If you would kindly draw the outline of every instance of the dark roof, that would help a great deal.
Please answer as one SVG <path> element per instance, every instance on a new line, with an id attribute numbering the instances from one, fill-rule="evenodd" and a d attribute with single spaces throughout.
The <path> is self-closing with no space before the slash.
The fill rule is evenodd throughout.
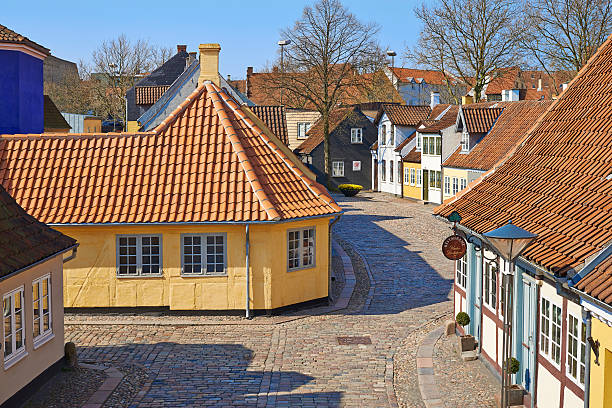
<path id="1" fill-rule="evenodd" d="M 386 103 L 381 105 L 374 123 L 379 123 L 379 122 L 385 113 L 389 119 L 394 125 L 401 126 L 411 126 L 413 127 L 423 120 L 430 119 L 431 109 L 429 106 L 416 106 L 410 105 L 388 104 Z"/>
<path id="2" fill-rule="evenodd" d="M 26 37 L 11 30 L 5 26 L 0 24 L 0 43 L 22 44 L 27 46 L 46 55 L 50 55 L 49 49 L 43 46 L 32 41 Z"/>
<path id="3" fill-rule="evenodd" d="M 285 107 L 280 105 L 272 106 L 261 106 L 252 106 L 251 109 L 284 144 L 288 145 L 288 140 L 286 120 Z"/>
<path id="4" fill-rule="evenodd" d="M 37 262 L 70 248 L 76 244 L 75 240 L 57 231 L 38 221 L 23 210 L 1 185 L 0 188 L 0 278 L 27 267 Z"/>
<path id="5" fill-rule="evenodd" d="M 484 233 L 506 224 L 510 218 L 514 224 L 538 235 L 537 240 L 525 250 L 523 256 L 530 261 L 561 275 L 582 264 L 586 258 L 602 250 L 612 239 L 612 107 L 610 100 L 612 41 L 611 36 L 587 63 L 562 94 L 547 110 L 528 133 L 494 168 L 433 212 L 446 218 L 455 210 L 462 216 L 461 224 L 475 232 Z"/>
<path id="6" fill-rule="evenodd" d="M 324 141 L 323 122 L 322 118 L 320 118 L 307 133 L 308 138 L 302 142 L 296 151 L 307 154 L 311 153 L 318 145 Z M 357 107 L 345 107 L 343 108 L 338 108 L 331 112 L 329 118 L 329 131 L 330 135 L 350 114 L 360 109 Z"/>
<path id="7" fill-rule="evenodd" d="M 462 108 L 464 122 L 464 126 L 469 133 L 487 133 L 491 128 L 504 108 L 482 108 L 470 107 L 469 105 Z"/>
<path id="8" fill-rule="evenodd" d="M 577 283 L 576 288 L 582 291 L 590 296 L 610 305 L 612 305 L 612 255 L 610 255 L 600 263 L 589 273 Z"/>
<path id="9" fill-rule="evenodd" d="M 44 128 L 45 132 L 57 130 L 62 130 L 64 131 L 72 128 L 65 119 L 59 110 L 51 99 L 48 95 L 44 95 Z"/>

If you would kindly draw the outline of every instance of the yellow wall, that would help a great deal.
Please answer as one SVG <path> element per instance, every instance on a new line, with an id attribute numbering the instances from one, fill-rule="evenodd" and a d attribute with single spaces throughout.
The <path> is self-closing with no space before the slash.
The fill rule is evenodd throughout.
<path id="1" fill-rule="evenodd" d="M 115 227 L 91 226 L 56 227 L 62 232 L 76 239 L 80 244 L 77 258 L 64 265 L 65 307 L 110 307 L 165 306 L 178 310 L 198 309 L 203 310 L 218 310 L 245 309 L 245 225 L 216 225 L 166 226 L 119 226 Z M 328 233 L 329 217 L 309 220 L 274 224 L 253 224 L 250 231 L 251 309 L 271 309 L 328 296 Z M 159 277 L 117 278 L 116 273 L 116 234 L 162 234 L 162 261 L 163 275 Z M 185 233 L 227 233 L 227 276 L 217 276 L 181 277 L 181 236 Z M 287 272 L 287 229 L 316 226 L 316 258 L 315 267 L 296 271 Z"/>
<path id="2" fill-rule="evenodd" d="M 404 174 L 402 174 L 403 193 L 403 197 L 413 198 L 416 199 L 421 200 L 422 197 L 421 192 L 422 186 L 416 186 L 416 170 L 421 168 L 421 163 L 403 162 L 404 173 L 406 170 L 404 169 L 415 169 L 415 185 L 406 184 L 404 178 Z"/>
<path id="3" fill-rule="evenodd" d="M 442 188 L 443 200 L 453 197 L 452 182 L 453 177 L 457 177 L 459 179 L 464 178 L 466 181 L 466 186 L 469 181 L 468 174 L 468 170 L 463 169 L 451 168 L 443 167 L 442 184 Z M 450 177 L 450 195 L 445 192 L 444 184 L 446 176 Z M 459 185 L 459 189 L 461 189 L 460 181 L 458 181 Z"/>
<path id="4" fill-rule="evenodd" d="M 61 359 L 64 353 L 64 319 L 62 295 L 62 256 L 60 255 L 45 262 L 15 275 L 0 282 L 0 303 L 4 295 L 21 286 L 24 286 L 25 346 L 27 355 L 7 369 L 3 364 L 3 359 L 0 358 L 0 395 L 0 405 L 49 367 Z M 47 274 L 51 274 L 51 316 L 53 337 L 34 349 L 33 336 L 33 300 L 32 285 L 33 281 Z M 0 330 L 0 336 L 5 336 L 1 325 Z"/>
<path id="5" fill-rule="evenodd" d="M 599 355 L 599 365 L 595 365 L 595 357 L 591 351 L 590 395 L 590 400 L 589 402 L 590 408 L 612 408 L 612 328 L 599 320 L 593 316 L 592 321 L 591 336 L 600 342 Z"/>
<path id="6" fill-rule="evenodd" d="M 127 123 L 127 127 L 126 132 L 132 133 L 137 132 L 140 128 L 140 126 L 137 121 L 128 121 Z"/>
<path id="7" fill-rule="evenodd" d="M 100 133 L 101 131 L 101 119 L 93 118 L 85 118 L 84 121 L 83 128 L 83 132 L 86 133 Z M 137 122 L 128 122 L 128 127 L 129 129 L 130 123 L 136 123 L 136 127 L 137 126 Z M 133 131 L 137 131 L 138 127 L 137 128 Z"/>

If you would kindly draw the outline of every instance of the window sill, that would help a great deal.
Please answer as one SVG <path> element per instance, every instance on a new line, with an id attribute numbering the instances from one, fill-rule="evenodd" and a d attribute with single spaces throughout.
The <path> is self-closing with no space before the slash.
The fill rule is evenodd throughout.
<path id="1" fill-rule="evenodd" d="M 293 272 L 301 271 L 309 269 L 313 269 L 317 266 L 313 264 L 314 265 L 310 265 L 296 268 L 292 268 L 287 270 L 288 273 Z"/>
<path id="2" fill-rule="evenodd" d="M 34 345 L 34 350 L 35 350 L 42 346 L 55 337 L 53 332 L 49 331 L 48 333 L 43 334 L 38 337 L 34 339 L 33 343 Z"/>
<path id="3" fill-rule="evenodd" d="M 185 278 L 199 278 L 218 277 L 227 277 L 228 275 L 227 273 L 207 274 L 185 274 L 181 273 L 180 277 Z"/>
<path id="4" fill-rule="evenodd" d="M 117 275 L 116 273 L 116 277 L 119 279 L 154 279 L 163 278 L 163 273 L 159 274 L 155 274 L 137 275 Z"/>
<path id="5" fill-rule="evenodd" d="M 29 354 L 25 351 L 25 347 L 15 354 L 4 360 L 4 370 L 8 370 L 8 369 L 16 364 L 28 355 Z"/>

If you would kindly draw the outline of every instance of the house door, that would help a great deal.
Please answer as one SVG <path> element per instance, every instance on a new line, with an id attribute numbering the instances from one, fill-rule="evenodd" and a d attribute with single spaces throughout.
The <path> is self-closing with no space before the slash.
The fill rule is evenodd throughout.
<path id="1" fill-rule="evenodd" d="M 428 201 L 429 199 L 429 171 L 427 170 L 423 170 L 422 186 L 423 188 L 423 201 Z"/>
<path id="2" fill-rule="evenodd" d="M 479 251 L 474 251 L 474 247 L 471 243 L 468 247 L 470 249 L 469 253 L 468 264 L 470 272 L 468 276 L 470 289 L 469 290 L 472 303 L 470 319 L 473 323 L 473 336 L 480 341 L 481 319 L 480 320 L 481 314 L 480 307 L 482 300 L 482 295 L 481 291 L 482 285 L 482 263 Z"/>
<path id="3" fill-rule="evenodd" d="M 522 350 L 521 359 L 521 378 L 517 378 L 517 383 L 521 383 L 527 391 L 532 392 L 534 387 L 533 382 L 534 378 L 536 358 L 535 341 L 536 333 L 535 329 L 536 321 L 536 284 L 525 279 L 522 282 L 522 314 L 521 318 L 522 322 L 521 344 L 515 344 Z M 519 310 L 519 304 L 520 299 L 517 299 L 517 313 Z"/>
<path id="4" fill-rule="evenodd" d="M 373 165 L 372 163 L 373 171 L 373 179 L 372 190 L 374 191 L 378 191 L 378 168 L 379 166 L 378 161 L 377 159 L 373 159 Z"/>

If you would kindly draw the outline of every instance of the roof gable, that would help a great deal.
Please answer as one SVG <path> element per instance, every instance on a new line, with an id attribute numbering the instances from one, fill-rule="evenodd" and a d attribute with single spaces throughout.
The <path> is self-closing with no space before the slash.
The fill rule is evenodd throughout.
<path id="1" fill-rule="evenodd" d="M 50 55 L 50 50 L 20 34 L 17 33 L 3 25 L 0 24 L 0 43 L 19 44 L 27 46 L 47 56 Z"/>
<path id="2" fill-rule="evenodd" d="M 307 133 L 308 138 L 302 142 L 296 150 L 301 153 L 308 154 L 312 152 L 316 147 L 324 141 L 323 121 L 320 117 L 317 121 Z M 330 113 L 329 122 L 329 134 L 331 135 L 338 126 L 354 113 L 358 111 L 361 113 L 358 108 L 352 107 L 346 107 L 342 108 L 338 108 Z"/>

